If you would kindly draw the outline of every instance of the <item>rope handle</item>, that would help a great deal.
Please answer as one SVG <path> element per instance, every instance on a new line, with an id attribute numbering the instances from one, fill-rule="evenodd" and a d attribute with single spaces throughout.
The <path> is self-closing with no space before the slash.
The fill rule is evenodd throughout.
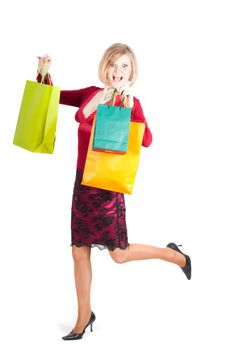
<path id="1" fill-rule="evenodd" d="M 116 95 L 117 89 L 115 89 L 112 95 L 111 101 L 110 105 L 113 106 L 115 105 L 116 97 Z M 123 104 L 125 108 L 126 107 L 128 106 L 128 102 L 126 96 L 122 99 L 120 106 L 118 107 L 123 107 Z"/>
<path id="2" fill-rule="evenodd" d="M 48 84 L 48 85 L 52 85 L 50 75 L 48 72 L 49 67 L 50 63 L 51 62 L 45 62 L 47 63 L 43 64 L 38 68 L 37 73 L 41 75 L 41 79 L 40 83 L 42 84 L 45 83 L 45 78 L 47 74 Z M 41 58 L 39 55 L 37 58 Z"/>
<path id="3" fill-rule="evenodd" d="M 44 75 L 42 75 L 39 71 L 38 75 L 39 73 L 41 75 L 41 79 L 40 84 L 44 84 L 49 85 L 52 85 L 51 78 L 50 74 L 48 73 L 47 73 Z M 47 76 L 47 82 L 49 83 L 46 84 L 45 82 L 46 74 Z"/>

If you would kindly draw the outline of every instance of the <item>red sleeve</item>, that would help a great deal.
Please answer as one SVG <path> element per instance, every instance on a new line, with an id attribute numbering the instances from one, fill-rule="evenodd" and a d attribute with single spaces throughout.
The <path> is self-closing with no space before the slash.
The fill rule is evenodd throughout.
<path id="1" fill-rule="evenodd" d="M 142 144 L 145 147 L 149 147 L 152 142 L 152 134 L 149 128 L 146 120 L 144 116 L 142 108 L 140 102 L 137 98 L 134 97 L 134 105 L 132 109 L 132 114 L 131 121 L 138 122 L 143 122 L 145 125 L 145 129 Z"/>
<path id="2" fill-rule="evenodd" d="M 100 89 L 95 86 L 91 86 L 89 87 L 76 90 L 61 90 L 60 97 L 60 104 L 70 105 L 71 106 L 80 107 L 81 103 L 87 98 L 88 98 L 90 94 L 91 94 L 98 89 Z"/>
<path id="3" fill-rule="evenodd" d="M 59 103 L 62 104 L 77 107 L 79 107 L 84 99 L 86 98 L 96 90 L 100 88 L 95 86 L 91 86 L 89 87 L 76 90 L 61 90 L 60 93 L 60 99 Z M 50 74 L 48 73 L 47 73 L 44 79 L 44 83 L 49 85 L 53 85 Z M 37 82 L 41 82 L 42 77 L 40 73 L 37 76 Z"/>

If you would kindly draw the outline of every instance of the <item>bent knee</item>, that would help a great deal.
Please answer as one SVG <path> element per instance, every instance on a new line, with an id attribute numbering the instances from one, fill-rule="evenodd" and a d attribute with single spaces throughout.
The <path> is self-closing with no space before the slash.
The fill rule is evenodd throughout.
<path id="1" fill-rule="evenodd" d="M 116 263 L 121 264 L 126 262 L 126 250 L 118 248 L 116 248 L 112 251 L 109 250 L 109 252 L 111 257 Z"/>
<path id="2" fill-rule="evenodd" d="M 75 261 L 79 261 L 86 260 L 90 258 L 90 252 L 91 248 L 86 246 L 76 247 L 78 246 L 74 245 L 72 247 L 72 252 L 73 260 Z"/>

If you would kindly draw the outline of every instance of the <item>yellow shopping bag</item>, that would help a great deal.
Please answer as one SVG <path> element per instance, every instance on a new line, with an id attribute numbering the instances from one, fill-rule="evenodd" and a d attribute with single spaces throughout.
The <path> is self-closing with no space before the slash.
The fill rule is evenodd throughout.
<path id="1" fill-rule="evenodd" d="M 128 152 L 124 154 L 118 154 L 95 151 L 92 149 L 94 129 L 95 127 L 95 119 L 92 128 L 86 161 L 82 180 L 82 184 L 88 186 L 104 189 L 116 192 L 131 194 L 133 187 L 136 174 L 138 168 L 141 146 L 145 127 L 145 123 L 134 122 L 130 122 L 130 127 L 128 145 Z"/>

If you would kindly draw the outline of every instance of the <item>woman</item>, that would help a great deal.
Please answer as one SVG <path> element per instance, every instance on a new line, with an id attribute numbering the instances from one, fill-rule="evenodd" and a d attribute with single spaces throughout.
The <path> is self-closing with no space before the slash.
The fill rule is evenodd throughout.
<path id="1" fill-rule="evenodd" d="M 137 64 L 134 52 L 128 45 L 117 43 L 107 48 L 100 62 L 98 71 L 100 81 L 104 84 L 103 88 L 92 86 L 77 90 L 61 91 L 60 100 L 61 104 L 79 107 L 75 117 L 76 121 L 79 122 L 78 135 L 78 154 L 76 176 L 73 193 L 71 223 L 71 241 L 75 280 L 78 304 L 78 315 L 76 323 L 71 332 L 61 339 L 68 340 L 82 339 L 86 328 L 90 325 L 92 332 L 92 325 L 96 318 L 91 309 L 90 293 L 92 277 L 91 260 L 91 248 L 96 246 L 100 249 L 107 248 L 112 259 L 119 264 L 134 260 L 153 259 L 161 259 L 176 264 L 181 267 L 187 278 L 191 279 L 191 264 L 190 257 L 181 252 L 176 244 L 170 243 L 164 248 L 159 248 L 151 245 L 128 243 L 125 215 L 125 203 L 123 194 L 81 185 L 81 181 L 87 153 L 93 119 L 99 103 L 109 104 L 116 91 L 115 105 L 121 105 L 122 99 L 127 98 L 128 106 L 132 108 L 131 121 L 145 123 L 145 128 L 142 145 L 148 147 L 152 141 L 152 135 L 142 111 L 140 101 L 132 95 L 128 88 L 134 84 L 137 76 Z M 48 69 L 51 63 L 51 58 L 46 55 L 39 58 L 38 73 Z M 48 72 L 45 77 L 45 83 L 52 84 L 50 75 Z M 41 74 L 37 75 L 37 80 L 41 82 Z"/>

